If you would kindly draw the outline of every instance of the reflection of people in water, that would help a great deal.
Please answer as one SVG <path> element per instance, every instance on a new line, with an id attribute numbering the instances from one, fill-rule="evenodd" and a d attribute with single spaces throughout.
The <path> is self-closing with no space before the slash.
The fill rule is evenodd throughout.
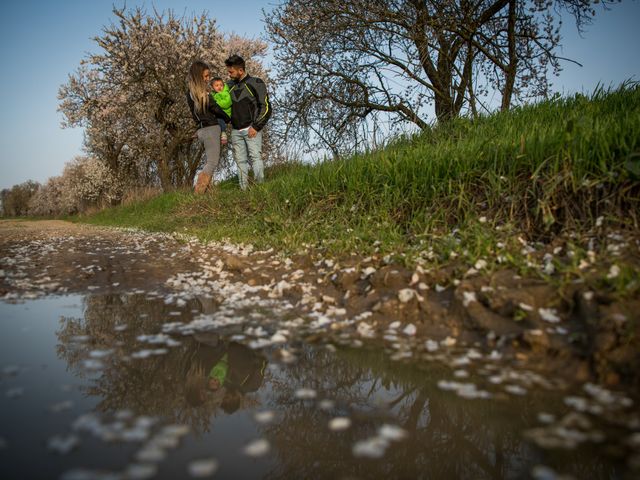
<path id="1" fill-rule="evenodd" d="M 232 342 L 227 345 L 223 344 L 215 346 L 198 343 L 198 350 L 195 358 L 187 373 L 185 395 L 188 403 L 194 406 L 202 405 L 206 400 L 209 392 L 213 392 L 217 397 L 221 397 L 221 407 L 227 413 L 232 413 L 239 408 L 244 394 L 258 390 L 262 383 L 267 362 L 264 358 L 250 349 L 238 343 Z"/>

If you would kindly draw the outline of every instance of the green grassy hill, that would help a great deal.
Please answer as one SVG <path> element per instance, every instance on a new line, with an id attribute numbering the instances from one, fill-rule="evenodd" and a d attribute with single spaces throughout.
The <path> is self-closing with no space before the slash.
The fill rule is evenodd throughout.
<path id="1" fill-rule="evenodd" d="M 199 198 L 188 192 L 169 193 L 145 202 L 106 210 L 84 220 L 94 223 L 133 226 L 154 230 L 187 230 L 207 239 L 225 238 L 240 241 L 294 248 L 323 241 L 339 251 L 347 248 L 369 249 L 381 242 L 387 249 L 396 250 L 421 245 L 456 228 L 463 231 L 489 230 L 499 228 L 519 231 L 531 238 L 548 239 L 566 230 L 582 231 L 601 224 L 637 227 L 638 200 L 640 191 L 640 87 L 630 82 L 614 91 L 599 90 L 589 97 L 578 95 L 568 98 L 559 98 L 475 120 L 459 119 L 413 137 L 399 139 L 382 150 L 317 165 L 284 165 L 267 171 L 267 182 L 242 193 L 232 182 L 220 184 L 213 193 Z"/>

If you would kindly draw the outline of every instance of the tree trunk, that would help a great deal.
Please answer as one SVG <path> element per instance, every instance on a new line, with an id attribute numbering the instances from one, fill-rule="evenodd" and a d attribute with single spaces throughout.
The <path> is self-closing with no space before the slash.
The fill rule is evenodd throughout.
<path id="1" fill-rule="evenodd" d="M 515 27 L 516 21 L 516 0 L 509 0 L 507 35 L 508 35 L 508 48 L 509 62 L 506 70 L 505 71 L 505 85 L 502 97 L 501 111 L 507 111 L 510 107 L 517 71 L 517 60 Z"/>
<path id="2" fill-rule="evenodd" d="M 168 160 L 163 153 L 158 161 L 158 173 L 160 180 L 161 187 L 164 193 L 173 190 L 173 186 L 171 180 L 171 174 Z"/>

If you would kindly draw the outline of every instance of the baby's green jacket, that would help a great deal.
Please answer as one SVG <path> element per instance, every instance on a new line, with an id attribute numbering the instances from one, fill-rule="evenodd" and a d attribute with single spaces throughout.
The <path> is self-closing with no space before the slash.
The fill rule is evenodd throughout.
<path id="1" fill-rule="evenodd" d="M 223 90 L 220 92 L 211 91 L 211 97 L 230 118 L 231 112 L 232 101 L 228 85 L 225 84 Z"/>

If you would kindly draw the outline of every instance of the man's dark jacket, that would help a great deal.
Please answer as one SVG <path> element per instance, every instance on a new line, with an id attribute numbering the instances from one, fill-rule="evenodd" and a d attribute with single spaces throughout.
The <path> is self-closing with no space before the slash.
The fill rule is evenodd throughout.
<path id="1" fill-rule="evenodd" d="M 251 126 L 257 131 L 263 130 L 272 113 L 272 107 L 269 101 L 265 82 L 259 78 L 247 75 L 240 80 L 228 82 L 228 84 L 232 100 L 232 107 L 231 122 L 234 129 L 243 129 Z"/>

